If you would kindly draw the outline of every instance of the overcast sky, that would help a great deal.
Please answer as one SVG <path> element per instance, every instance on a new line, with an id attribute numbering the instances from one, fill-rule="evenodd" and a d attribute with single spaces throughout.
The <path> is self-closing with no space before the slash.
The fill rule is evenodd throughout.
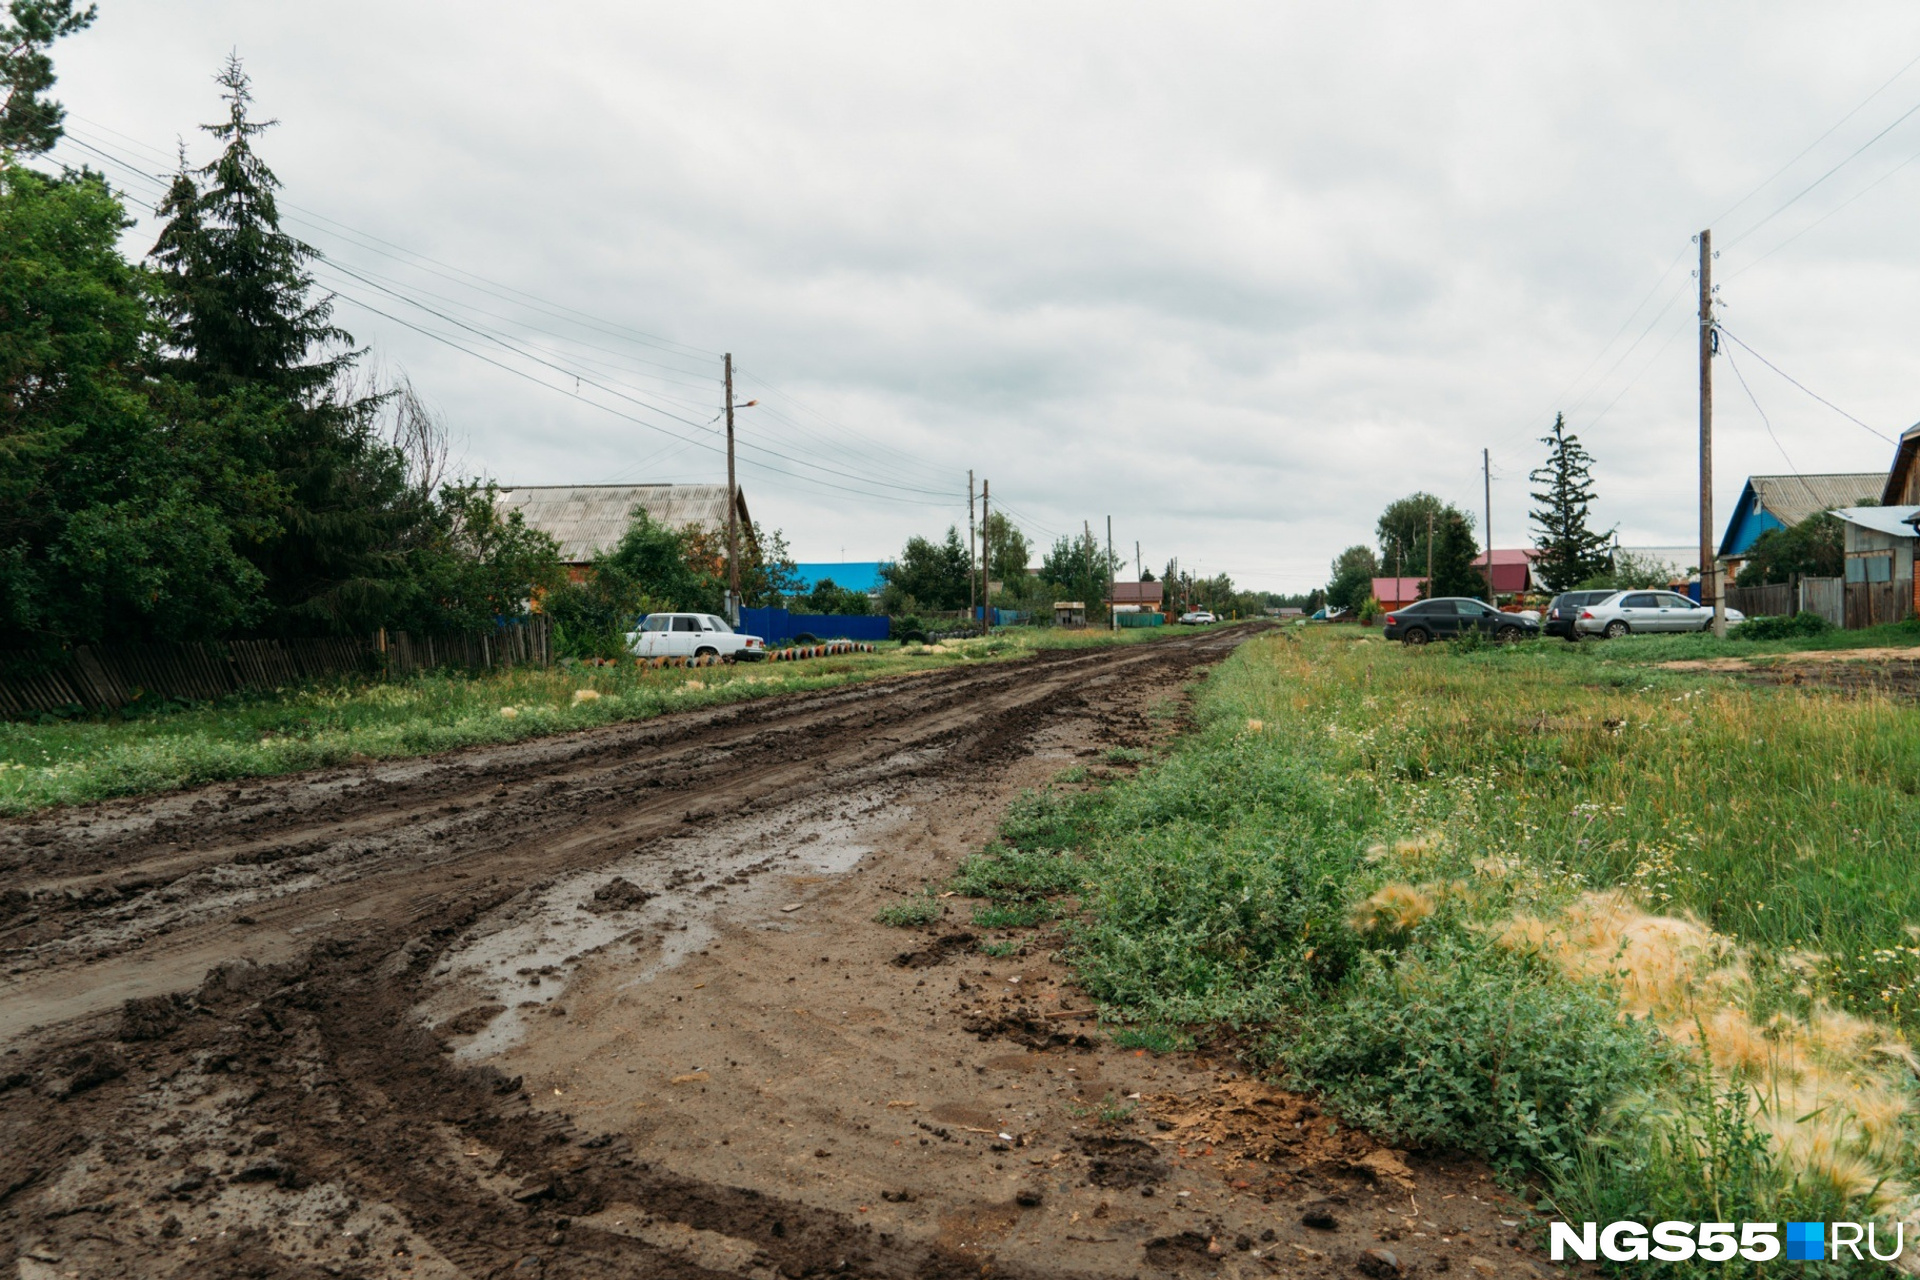
<path id="1" fill-rule="evenodd" d="M 716 436 L 721 351 L 742 367 L 743 485 L 758 519 L 782 528 L 800 559 L 872 559 L 966 519 L 965 472 L 972 467 L 1038 541 L 1112 515 L 1116 548 L 1271 590 L 1306 590 L 1393 498 L 1424 488 L 1479 514 L 1481 448 L 1492 449 L 1494 543 L 1521 543 L 1539 437 L 1560 408 L 1597 459 L 1598 517 L 1628 544 L 1687 544 L 1697 537 L 1696 387 L 1690 237 L 1714 219 L 1725 326 L 1793 377 L 1889 437 L 1920 416 L 1920 113 L 1920 16 L 1915 6 L 1272 4 L 563 4 L 101 0 L 98 24 L 56 52 L 74 137 L 158 173 L 182 137 L 196 162 L 211 153 L 196 125 L 221 113 L 212 77 L 229 49 L 245 58 L 295 229 L 328 254 L 342 322 L 447 416 L 471 470 L 518 483 L 725 479 Z M 1733 349 L 1770 432 L 1723 356 L 1718 362 L 1717 500 L 1721 521 L 1747 473 L 1884 469 L 1893 448 Z M 89 152 L 66 147 L 143 196 L 151 189 Z M 1776 210 L 1891 124 L 1890 131 L 1775 217 Z"/>

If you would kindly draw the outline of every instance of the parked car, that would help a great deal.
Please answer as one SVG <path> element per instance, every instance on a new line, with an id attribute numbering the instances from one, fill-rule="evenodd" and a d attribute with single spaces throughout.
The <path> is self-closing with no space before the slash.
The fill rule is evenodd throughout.
<path id="1" fill-rule="evenodd" d="M 1433 640 L 1454 638 L 1473 631 L 1504 643 L 1537 637 L 1542 629 L 1537 621 L 1520 615 L 1502 613 L 1480 600 L 1469 598 L 1433 598 L 1419 601 L 1385 615 L 1382 635 L 1387 639 L 1398 639 L 1409 645 L 1423 645 Z"/>
<path id="2" fill-rule="evenodd" d="M 696 613 L 658 613 L 646 615 L 638 628 L 627 636 L 628 649 L 639 657 L 691 657 L 712 656 L 750 661 L 763 659 L 766 655 L 765 641 L 762 637 L 735 632 L 725 620 L 715 615 Z"/>
<path id="3" fill-rule="evenodd" d="M 1561 638 L 1576 643 L 1580 635 L 1574 624 L 1580 609 L 1605 600 L 1616 593 L 1615 589 L 1603 589 L 1566 592 L 1554 597 L 1547 609 L 1543 625 L 1544 634 Z"/>
<path id="4" fill-rule="evenodd" d="M 1324 606 L 1310 615 L 1310 620 L 1329 621 L 1336 621 L 1348 616 L 1349 611 L 1346 607 L 1336 606 Z"/>
<path id="5" fill-rule="evenodd" d="M 1630 634 L 1703 631 L 1711 627 L 1714 611 L 1672 591 L 1623 591 L 1614 593 L 1605 600 L 1585 606 L 1578 611 L 1574 624 L 1581 634 L 1620 638 Z M 1745 614 L 1728 607 L 1725 611 L 1729 625 L 1745 621 Z"/>
<path id="6" fill-rule="evenodd" d="M 1196 610 L 1185 613 L 1179 618 L 1179 622 L 1184 625 L 1210 625 L 1217 621 L 1216 616 L 1207 610 Z"/>

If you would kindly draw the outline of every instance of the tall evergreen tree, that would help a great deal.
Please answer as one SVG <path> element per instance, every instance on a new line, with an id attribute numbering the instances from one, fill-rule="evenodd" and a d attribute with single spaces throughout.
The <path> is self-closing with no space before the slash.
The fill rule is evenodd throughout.
<path id="1" fill-rule="evenodd" d="M 226 121 L 201 127 L 222 142 L 218 157 L 195 173 L 180 169 L 158 211 L 166 222 L 151 253 L 166 287 L 162 308 L 171 323 L 171 339 L 180 371 L 206 390 L 218 391 L 241 385 L 268 390 L 308 407 L 355 361 L 351 337 L 332 323 L 332 299 L 316 295 L 310 266 L 319 253 L 282 229 L 276 203 L 280 182 L 254 149 L 254 140 L 277 122 L 251 120 L 251 84 L 237 55 L 231 55 L 218 78 L 229 111 Z"/>
<path id="2" fill-rule="evenodd" d="M 277 206 L 278 180 L 255 149 L 255 140 L 273 123 L 253 120 L 250 82 L 238 58 L 231 56 L 218 77 L 228 118 L 203 128 L 222 143 L 218 157 L 197 171 L 181 166 L 160 209 L 165 222 L 152 251 L 168 333 L 165 369 L 223 412 L 260 421 L 265 464 L 285 495 L 275 533 L 248 551 L 264 575 L 273 628 L 284 632 L 355 631 L 423 615 L 416 556 L 435 536 L 434 495 L 409 481 L 405 458 L 377 433 L 375 419 L 384 396 L 357 388 L 348 376 L 357 357 L 351 337 L 332 323 L 331 299 L 317 295 L 310 267 L 318 253 L 281 229 Z"/>
<path id="3" fill-rule="evenodd" d="M 1595 532 L 1589 525 L 1591 504 L 1596 494 L 1590 472 L 1592 460 L 1575 435 L 1565 430 L 1564 415 L 1557 415 L 1551 433 L 1540 440 L 1550 448 L 1546 464 L 1530 473 L 1530 480 L 1541 487 L 1530 494 L 1537 505 L 1529 515 L 1539 534 L 1540 557 L 1535 563 L 1538 574 L 1551 592 L 1564 591 L 1604 571 L 1608 566 L 1607 548 L 1611 531 Z"/>
<path id="4" fill-rule="evenodd" d="M 10 0 L 6 20 L 0 24 L 0 89 L 4 89 L 4 100 L 0 102 L 0 150 L 13 155 L 42 153 L 50 149 L 63 133 L 64 108 L 44 95 L 56 82 L 49 50 L 54 41 L 88 27 L 97 15 L 93 5 L 77 10 L 73 0 Z"/>

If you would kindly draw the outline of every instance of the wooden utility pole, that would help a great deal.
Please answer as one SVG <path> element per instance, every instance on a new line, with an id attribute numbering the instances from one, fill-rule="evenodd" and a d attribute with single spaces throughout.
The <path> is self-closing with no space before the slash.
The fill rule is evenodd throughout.
<path id="1" fill-rule="evenodd" d="M 1715 343 L 1711 272 L 1711 230 L 1706 228 L 1699 235 L 1699 450 L 1700 556 L 1701 603 L 1713 609 L 1713 630 L 1716 637 L 1724 639 L 1726 635 L 1725 604 L 1720 590 L 1718 566 L 1715 559 L 1712 479 L 1712 383 L 1711 364 Z"/>
<path id="2" fill-rule="evenodd" d="M 1488 598 L 1489 604 L 1497 608 L 1497 598 L 1494 583 L 1494 576 L 1492 556 L 1493 542 L 1491 527 L 1490 470 L 1490 451 L 1483 447 L 1483 477 L 1485 496 L 1486 527 L 1485 532 L 1487 541 L 1486 562 Z"/>
<path id="3" fill-rule="evenodd" d="M 1430 509 L 1429 520 L 1427 551 L 1427 573 L 1425 587 L 1425 593 L 1430 596 L 1433 594 L 1433 550 L 1434 528 L 1434 514 Z"/>
<path id="4" fill-rule="evenodd" d="M 969 521 L 968 552 L 969 618 L 976 603 L 975 593 L 977 585 L 974 570 L 974 559 L 976 548 L 975 509 L 975 490 L 974 471 L 969 469 Z"/>
<path id="5" fill-rule="evenodd" d="M 982 596 L 981 627 L 982 635 L 991 630 L 991 571 L 990 494 L 990 480 L 983 477 L 981 507 L 982 524 L 981 535 L 981 592 Z"/>
<path id="6" fill-rule="evenodd" d="M 727 513 L 728 542 L 729 622 L 736 627 L 740 625 L 741 587 L 738 560 L 739 553 L 738 500 L 735 455 L 734 399 L 731 354 L 727 352 L 724 356 L 725 410 L 728 484 Z"/>
<path id="7" fill-rule="evenodd" d="M 1112 538 L 1111 515 L 1106 517 L 1106 535 L 1107 599 L 1109 608 L 1110 630 L 1117 630 L 1117 615 L 1114 598 L 1114 559 L 1112 547 Z"/>

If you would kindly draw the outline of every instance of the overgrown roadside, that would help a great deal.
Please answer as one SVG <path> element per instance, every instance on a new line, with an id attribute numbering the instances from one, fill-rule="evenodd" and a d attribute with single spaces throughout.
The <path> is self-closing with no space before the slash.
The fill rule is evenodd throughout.
<path id="1" fill-rule="evenodd" d="M 1146 642 L 1156 633 L 1017 629 L 978 639 L 953 640 L 931 645 L 885 645 L 878 652 L 832 656 L 791 664 L 750 664 L 691 669 L 647 669 L 626 665 L 569 664 L 546 670 L 516 669 L 481 676 L 429 675 L 391 684 L 348 683 L 310 686 L 198 705 L 164 704 L 103 716 L 0 723 L 0 818 L 54 806 L 157 793 L 224 780 L 271 777 L 370 760 L 415 757 L 464 747 L 508 743 L 766 697 L 826 690 L 861 681 L 933 671 L 971 662 L 1019 660 L 1037 653 Z"/>
<path id="2" fill-rule="evenodd" d="M 1166 760 L 1121 786 L 1036 794 L 1011 815 L 998 846 L 965 867 L 956 883 L 1004 922 L 1062 917 L 1075 972 L 1123 1040 L 1141 1044 L 1226 1043 L 1271 1077 L 1314 1092 L 1346 1120 L 1390 1139 L 1480 1153 L 1574 1220 L 1786 1221 L 1911 1217 L 1915 888 L 1902 866 L 1919 830 L 1912 786 L 1920 744 L 1907 712 L 1890 699 L 1764 688 L 1653 666 L 1670 648 L 1528 646 L 1410 653 L 1347 633 L 1272 635 L 1246 646 L 1205 682 L 1193 735 Z"/>

